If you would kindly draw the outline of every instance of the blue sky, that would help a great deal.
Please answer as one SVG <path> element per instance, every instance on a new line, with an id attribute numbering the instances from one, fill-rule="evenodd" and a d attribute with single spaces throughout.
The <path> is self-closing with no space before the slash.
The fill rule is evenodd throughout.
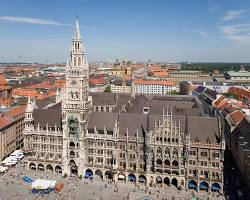
<path id="1" fill-rule="evenodd" d="M 209 62 L 250 62 L 250 0 L 244 0 L 66 0 L 0 0 L 0 62 L 13 61 L 64 62 L 68 56 L 72 36 L 75 17 L 79 16 L 82 37 L 85 43 L 86 53 L 89 61 L 96 61 L 120 58 L 139 61 L 145 61 L 149 59 L 153 61 L 173 61 L 177 62 L 184 61 Z"/>

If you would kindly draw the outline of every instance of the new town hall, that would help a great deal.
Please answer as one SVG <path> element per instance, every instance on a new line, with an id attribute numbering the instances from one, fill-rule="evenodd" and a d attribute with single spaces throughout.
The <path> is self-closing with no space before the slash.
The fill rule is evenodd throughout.
<path id="1" fill-rule="evenodd" d="M 115 181 L 134 182 L 151 186 L 161 186 L 173 184 L 177 187 L 221 191 L 223 186 L 223 169 L 224 141 L 223 124 L 216 118 L 207 116 L 200 101 L 195 96 L 153 95 L 134 94 L 132 89 L 132 94 L 88 93 L 88 69 L 83 42 L 80 35 L 79 26 L 77 21 L 68 62 L 66 66 L 66 84 L 63 90 L 57 93 L 54 102 L 49 101 L 39 102 L 29 99 L 25 114 L 24 145 L 27 152 L 26 165 L 30 170 L 37 170 L 55 173 L 60 173 L 65 176 L 75 175 L 84 177 L 99 176 L 103 179 L 111 178 Z"/>

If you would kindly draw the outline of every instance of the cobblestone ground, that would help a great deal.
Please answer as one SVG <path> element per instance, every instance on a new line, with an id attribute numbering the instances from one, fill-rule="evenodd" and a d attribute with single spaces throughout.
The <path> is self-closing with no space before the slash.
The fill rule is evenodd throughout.
<path id="1" fill-rule="evenodd" d="M 117 185 L 102 180 L 98 177 L 94 177 L 94 181 L 84 180 L 80 180 L 77 178 L 67 178 L 63 179 L 61 176 L 50 173 L 46 173 L 33 171 L 29 171 L 23 168 L 21 164 L 18 164 L 16 167 L 12 168 L 6 173 L 0 176 L 0 200 L 39 200 L 43 199 L 48 200 L 107 200 L 127 200 L 129 195 L 129 199 L 138 200 L 144 197 L 148 197 L 153 200 L 155 199 L 166 200 L 185 200 L 192 199 L 193 196 L 198 197 L 205 200 L 207 199 L 212 200 L 224 200 L 225 198 L 218 194 L 208 194 L 207 192 L 185 191 L 186 190 L 179 191 L 173 186 L 160 189 L 156 188 L 152 188 L 146 189 L 143 185 L 136 186 L 131 183 L 126 183 L 118 182 Z M 23 175 L 27 175 L 34 179 L 40 178 L 49 179 L 60 181 L 64 183 L 64 187 L 60 194 L 52 192 L 48 195 L 40 195 L 31 193 L 31 186 L 23 183 L 22 178 Z M 114 190 L 118 189 L 118 191 Z"/>

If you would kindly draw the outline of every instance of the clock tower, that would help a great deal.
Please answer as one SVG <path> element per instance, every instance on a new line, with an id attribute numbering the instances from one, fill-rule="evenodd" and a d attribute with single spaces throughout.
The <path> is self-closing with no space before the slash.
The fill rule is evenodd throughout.
<path id="1" fill-rule="evenodd" d="M 91 110 L 92 106 L 92 100 L 88 93 L 89 89 L 88 84 L 88 65 L 86 60 L 84 48 L 80 33 L 79 24 L 77 18 L 76 23 L 75 32 L 72 39 L 72 46 L 70 52 L 69 59 L 66 65 L 66 82 L 63 94 L 62 105 L 62 116 L 63 138 L 62 162 L 63 170 L 63 174 L 72 175 L 82 175 L 85 161 L 85 156 L 84 137 L 86 129 L 87 123 L 88 115 Z"/>

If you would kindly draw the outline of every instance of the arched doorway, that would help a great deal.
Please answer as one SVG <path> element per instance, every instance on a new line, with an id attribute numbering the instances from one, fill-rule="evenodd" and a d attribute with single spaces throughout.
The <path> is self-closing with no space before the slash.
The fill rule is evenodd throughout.
<path id="1" fill-rule="evenodd" d="M 93 171 L 90 169 L 86 169 L 84 177 L 87 178 L 92 179 L 93 177 Z"/>
<path id="2" fill-rule="evenodd" d="M 193 189 L 197 190 L 197 182 L 193 180 L 190 180 L 188 183 L 188 187 L 189 189 Z"/>
<path id="3" fill-rule="evenodd" d="M 45 171 L 45 168 L 43 164 L 39 163 L 38 166 L 38 170 L 43 171 Z"/>
<path id="4" fill-rule="evenodd" d="M 50 172 L 53 173 L 53 169 L 52 165 L 48 164 L 46 167 L 46 172 Z"/>
<path id="5" fill-rule="evenodd" d="M 55 168 L 55 172 L 58 173 L 62 173 L 62 168 L 61 167 L 57 165 Z"/>
<path id="6" fill-rule="evenodd" d="M 221 187 L 218 183 L 213 183 L 211 187 L 211 191 L 214 192 L 219 192 Z"/>
<path id="7" fill-rule="evenodd" d="M 30 163 L 29 168 L 31 170 L 36 170 L 36 165 L 34 163 Z"/>
<path id="8" fill-rule="evenodd" d="M 178 182 L 176 178 L 173 178 L 171 182 L 171 184 L 175 186 L 177 189 L 178 185 Z"/>
<path id="9" fill-rule="evenodd" d="M 112 171 L 109 170 L 105 172 L 105 177 L 109 179 L 113 179 L 113 175 Z"/>
<path id="10" fill-rule="evenodd" d="M 140 175 L 138 181 L 140 183 L 146 183 L 146 177 L 144 175 Z"/>
<path id="11" fill-rule="evenodd" d="M 103 175 L 102 171 L 98 169 L 98 170 L 95 171 L 95 175 L 99 176 L 102 180 L 103 179 Z"/>
<path id="12" fill-rule="evenodd" d="M 136 182 L 136 176 L 132 173 L 131 172 L 128 176 L 128 181 L 131 182 Z"/>
<path id="13" fill-rule="evenodd" d="M 209 184 L 207 182 L 203 181 L 200 183 L 199 189 L 202 190 L 206 190 L 207 192 L 209 188 Z"/>
<path id="14" fill-rule="evenodd" d="M 120 172 L 118 175 L 118 180 L 122 181 L 126 181 L 125 180 L 126 177 L 124 173 Z"/>
<path id="15" fill-rule="evenodd" d="M 162 184 L 162 178 L 159 176 L 157 176 L 156 179 L 156 183 L 158 184 Z"/>
<path id="16" fill-rule="evenodd" d="M 164 184 L 168 185 L 169 187 L 170 185 L 170 179 L 167 177 L 165 177 L 164 180 Z"/>
<path id="17" fill-rule="evenodd" d="M 69 165 L 70 167 L 70 171 L 71 175 L 76 176 L 74 175 L 78 175 L 78 167 L 76 165 L 74 160 L 70 160 Z"/>

